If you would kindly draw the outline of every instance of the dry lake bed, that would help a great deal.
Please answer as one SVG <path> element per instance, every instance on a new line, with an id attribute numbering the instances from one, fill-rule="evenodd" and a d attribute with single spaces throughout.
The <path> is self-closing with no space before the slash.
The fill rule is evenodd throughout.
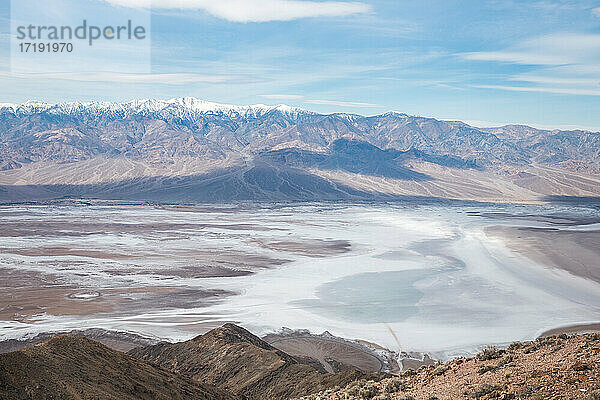
<path id="1" fill-rule="evenodd" d="M 591 326 L 600 321 L 600 211 L 594 207 L 563 205 L 399 204 L 324 204 L 217 206 L 165 206 L 74 201 L 56 204 L 0 206 L 0 340 L 29 337 L 39 333 L 75 329 L 100 328 L 136 333 L 156 339 L 179 340 L 191 338 L 225 322 L 236 322 L 258 334 L 266 335 L 286 328 L 360 339 L 400 352 L 424 352 L 441 359 L 471 353 L 483 346 L 533 338 L 549 330 L 572 329 L 572 325 Z"/>

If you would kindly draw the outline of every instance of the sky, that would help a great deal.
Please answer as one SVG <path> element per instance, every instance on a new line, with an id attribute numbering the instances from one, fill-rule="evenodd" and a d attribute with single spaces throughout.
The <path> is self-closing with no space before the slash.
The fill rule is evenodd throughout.
<path id="1" fill-rule="evenodd" d="M 522 123 L 544 128 L 579 128 L 600 131 L 600 0 L 542 0 L 538 1 L 494 0 L 368 0 L 346 1 L 261 0 L 155 0 L 150 11 L 144 7 L 145 0 L 77 0 L 87 7 L 108 7 L 120 16 L 142 11 L 148 12 L 151 26 L 150 58 L 146 70 L 139 69 L 141 57 L 124 57 L 97 52 L 100 59 L 80 71 L 72 65 L 64 72 L 53 70 L 42 62 L 33 63 L 26 73 L 11 68 L 11 5 L 9 0 L 0 0 L 0 103 L 19 103 L 34 99 L 50 102 L 71 101 L 124 101 L 140 98 L 168 98 L 190 96 L 214 102 L 237 104 L 286 104 L 324 113 L 345 112 L 370 115 L 393 111 L 445 119 L 461 120 L 480 126 Z M 55 6 L 50 10 L 38 9 L 38 13 L 64 12 Z M 94 71 L 101 64 L 105 70 Z"/>

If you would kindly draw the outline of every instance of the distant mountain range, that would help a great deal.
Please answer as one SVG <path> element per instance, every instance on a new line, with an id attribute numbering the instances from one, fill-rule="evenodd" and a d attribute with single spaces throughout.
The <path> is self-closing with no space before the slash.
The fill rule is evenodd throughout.
<path id="1" fill-rule="evenodd" d="M 263 201 L 326 200 L 388 200 L 425 197 L 493 201 L 536 201 L 559 196 L 600 197 L 600 132 L 540 130 L 518 124 L 494 128 L 476 128 L 462 122 L 444 121 L 392 112 L 369 117 L 340 113 L 324 115 L 288 106 L 240 106 L 216 104 L 192 98 L 179 98 L 169 100 L 138 100 L 124 103 L 92 102 L 0 104 L 0 201 L 46 200 L 67 197 L 163 201 L 190 201 L 213 202 L 246 200 Z"/>

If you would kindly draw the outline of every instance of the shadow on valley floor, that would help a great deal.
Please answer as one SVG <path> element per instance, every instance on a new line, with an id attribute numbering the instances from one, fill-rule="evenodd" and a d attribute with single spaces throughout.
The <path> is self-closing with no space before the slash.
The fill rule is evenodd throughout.
<path id="1" fill-rule="evenodd" d="M 467 161 L 460 158 L 446 155 L 442 156 L 430 155 L 415 149 L 405 151 L 391 150 L 393 149 L 384 150 L 366 142 L 346 139 L 337 139 L 330 147 L 328 153 L 322 153 L 294 148 L 289 148 L 264 152 L 260 156 L 262 160 L 280 165 L 292 166 L 305 169 L 310 168 L 325 170 L 338 170 L 372 176 L 414 181 L 428 181 L 434 179 L 426 174 L 414 171 L 404 166 L 405 162 L 416 159 L 443 166 L 461 169 L 474 169 L 481 170 L 482 168 L 472 161 Z"/>
<path id="2" fill-rule="evenodd" d="M 577 205 L 585 205 L 600 208 L 600 197 L 588 196 L 573 196 L 553 195 L 543 196 L 542 200 L 547 202 L 554 203 L 561 203 Z"/>
<path id="3" fill-rule="evenodd" d="M 264 152 L 260 156 L 263 161 L 282 166 L 286 165 L 304 169 L 313 168 L 324 170 L 339 170 L 347 172 L 379 177 L 416 181 L 425 181 L 433 179 L 427 175 L 411 170 L 401 165 L 402 160 L 398 160 L 399 152 L 383 150 L 366 142 L 343 139 L 338 139 L 331 145 L 328 153 L 322 153 L 294 148 L 289 148 Z"/>
<path id="4" fill-rule="evenodd" d="M 220 203 L 246 201 L 259 202 L 314 201 L 435 201 L 445 202 L 449 200 L 434 197 L 420 196 L 403 196 L 377 192 L 360 191 L 348 186 L 322 178 L 299 169 L 273 165 L 257 160 L 253 166 L 235 167 L 216 170 L 206 174 L 176 177 L 160 176 L 137 178 L 94 184 L 4 185 L 0 185 L 0 203 L 54 200 L 63 198 L 84 198 L 108 200 L 150 201 L 174 203 Z"/>

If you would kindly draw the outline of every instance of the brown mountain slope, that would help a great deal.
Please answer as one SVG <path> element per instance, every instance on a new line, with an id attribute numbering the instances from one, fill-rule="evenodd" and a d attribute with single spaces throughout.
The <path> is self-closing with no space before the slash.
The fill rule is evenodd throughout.
<path id="1" fill-rule="evenodd" d="M 301 396 L 336 386 L 344 386 L 354 380 L 366 377 L 363 373 L 355 370 L 348 370 L 335 374 L 324 374 L 273 347 L 244 329 L 232 324 L 228 324 L 185 342 L 172 344 L 164 343 L 132 350 L 130 354 L 152 362 L 201 382 L 209 383 L 248 399 L 257 400 L 266 399 L 273 400 Z"/>
<path id="2" fill-rule="evenodd" d="M 557 337 L 545 337 L 529 343 L 514 343 L 505 350 L 487 348 L 476 357 L 468 359 L 461 358 L 442 364 L 422 368 L 417 371 L 410 370 L 403 372 L 401 376 L 376 382 L 363 380 L 352 383 L 343 389 L 324 392 L 303 398 L 305 400 L 338 400 L 342 399 L 405 400 L 510 399 L 527 399 L 596 400 L 600 399 L 600 333 L 568 337 L 564 335 Z"/>
<path id="3" fill-rule="evenodd" d="M 160 399 L 232 400 L 237 398 L 219 389 L 193 381 L 166 370 L 107 347 L 97 342 L 75 335 L 66 335 L 57 337 L 22 350 L 0 355 L 0 399 L 7 400 L 40 399 L 105 399 L 109 400 Z"/>
<path id="4" fill-rule="evenodd" d="M 256 106 L 243 107 L 213 104 L 192 98 L 166 100 L 141 100 L 124 103 L 71 103 L 50 104 L 31 102 L 19 105 L 0 105 L 0 202 L 18 202 L 69 197 L 170 202 L 291 201 L 352 200 L 403 200 L 411 196 L 483 201 L 535 202 L 553 200 L 547 196 L 600 197 L 600 132 L 574 131 L 549 131 L 514 125 L 495 128 L 476 128 L 461 122 L 444 121 L 392 112 L 368 117 L 341 113 L 323 115 L 285 106 L 274 107 Z"/>

